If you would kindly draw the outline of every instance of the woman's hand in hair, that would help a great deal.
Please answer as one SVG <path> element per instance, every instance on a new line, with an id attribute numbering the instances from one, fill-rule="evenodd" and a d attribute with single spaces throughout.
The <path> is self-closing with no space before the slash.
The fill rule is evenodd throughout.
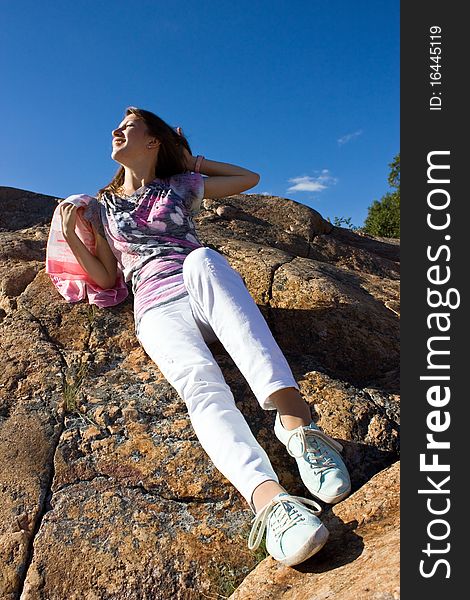
<path id="1" fill-rule="evenodd" d="M 185 165 L 186 169 L 190 171 L 194 170 L 196 158 L 190 153 L 184 145 L 182 145 L 182 151 Z M 179 136 L 183 136 L 183 133 L 181 127 L 176 127 L 176 131 Z"/>
<path id="2" fill-rule="evenodd" d="M 186 167 L 186 169 L 190 171 L 194 171 L 196 159 L 187 149 L 183 147 L 183 154 Z"/>

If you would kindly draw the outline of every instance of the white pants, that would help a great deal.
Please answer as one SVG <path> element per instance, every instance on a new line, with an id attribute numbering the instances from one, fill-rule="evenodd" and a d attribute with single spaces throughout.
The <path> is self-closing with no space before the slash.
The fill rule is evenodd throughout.
<path id="1" fill-rule="evenodd" d="M 233 395 L 220 369 L 206 343 L 219 339 L 247 381 L 263 410 L 275 410 L 275 406 L 267 397 L 276 391 L 288 387 L 300 389 L 285 358 L 273 337 L 266 322 L 240 276 L 218 252 L 205 247 L 193 250 L 183 262 L 183 275 L 188 296 L 148 311 L 142 317 L 138 339 L 144 349 L 186 404 L 193 428 L 202 446 L 217 468 L 237 489 L 256 513 L 252 498 L 253 489 L 266 480 L 279 481 L 266 453 L 257 441 L 242 414 L 236 406 Z"/>

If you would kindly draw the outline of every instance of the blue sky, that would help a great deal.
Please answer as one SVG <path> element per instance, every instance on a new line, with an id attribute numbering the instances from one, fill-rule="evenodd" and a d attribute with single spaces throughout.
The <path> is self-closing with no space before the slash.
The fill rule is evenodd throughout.
<path id="1" fill-rule="evenodd" d="M 77 193 L 93 194 L 111 179 L 119 166 L 111 158 L 111 130 L 122 120 L 126 106 L 133 105 L 153 111 L 174 127 L 182 126 L 194 154 L 203 154 L 209 159 L 241 165 L 262 175 L 259 184 L 246 193 L 266 193 L 285 197 L 310 205 L 326 217 L 351 217 L 353 225 L 362 226 L 369 205 L 388 191 L 389 164 L 399 150 L 399 0 L 260 1 L 92 0 L 60 1 L 0 0 L 2 19 L 0 45 L 2 135 L 0 139 L 0 184 L 62 197 Z"/>

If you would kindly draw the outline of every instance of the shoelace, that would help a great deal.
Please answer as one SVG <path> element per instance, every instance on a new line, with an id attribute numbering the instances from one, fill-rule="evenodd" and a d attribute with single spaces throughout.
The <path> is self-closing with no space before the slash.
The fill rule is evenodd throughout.
<path id="1" fill-rule="evenodd" d="M 336 466 L 334 459 L 328 452 L 328 448 L 324 447 L 322 451 L 316 438 L 340 453 L 343 449 L 342 445 L 331 438 L 319 430 L 302 427 L 291 434 L 287 440 L 286 447 L 289 454 L 296 458 L 301 458 L 307 451 L 307 458 L 318 471 L 323 471 Z M 301 448 L 300 454 L 296 454 L 290 449 L 290 444 L 293 439 L 299 439 Z"/>
<path id="2" fill-rule="evenodd" d="M 257 514 L 253 520 L 253 524 L 248 541 L 248 549 L 255 550 L 260 544 L 267 526 L 268 520 L 272 512 L 277 509 L 276 522 L 272 527 L 277 538 L 287 529 L 300 520 L 304 519 L 295 506 L 296 503 L 309 504 L 317 510 L 308 509 L 315 515 L 319 515 L 322 510 L 319 504 L 312 500 L 301 497 L 288 495 L 280 498 L 274 498 Z M 289 512 L 283 504 L 287 502 L 292 504 L 292 508 Z"/>

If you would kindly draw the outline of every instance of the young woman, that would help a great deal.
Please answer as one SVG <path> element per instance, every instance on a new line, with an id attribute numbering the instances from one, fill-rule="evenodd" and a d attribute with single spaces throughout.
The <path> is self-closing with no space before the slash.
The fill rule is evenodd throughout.
<path id="1" fill-rule="evenodd" d="M 276 559 L 287 565 L 295 565 L 315 554 L 326 542 L 328 531 L 317 517 L 321 509 L 315 501 L 290 495 L 280 484 L 266 453 L 254 437 L 207 345 L 217 339 L 221 341 L 248 382 L 263 410 L 276 410 L 274 433 L 296 459 L 302 480 L 313 496 L 329 503 L 339 502 L 350 492 L 350 478 L 340 455 L 341 446 L 325 434 L 312 422 L 309 406 L 302 398 L 287 362 L 241 277 L 221 254 L 202 245 L 197 236 L 192 217 L 198 211 L 203 198 L 219 198 L 248 190 L 259 182 L 259 175 L 245 168 L 192 155 L 188 142 L 179 128 L 175 130 L 153 113 L 129 106 L 122 121 L 112 133 L 112 158 L 121 165 L 112 181 L 88 205 L 83 216 L 91 223 L 95 238 L 95 255 L 87 249 L 76 233 L 77 205 L 64 200 L 60 206 L 63 235 L 76 259 L 96 285 L 104 289 L 113 288 L 120 270 L 126 281 L 132 281 L 136 332 L 139 342 L 186 404 L 191 422 L 201 444 L 215 465 L 244 497 L 255 515 L 248 543 L 250 550 L 258 546 L 265 531 L 267 551 Z"/>

